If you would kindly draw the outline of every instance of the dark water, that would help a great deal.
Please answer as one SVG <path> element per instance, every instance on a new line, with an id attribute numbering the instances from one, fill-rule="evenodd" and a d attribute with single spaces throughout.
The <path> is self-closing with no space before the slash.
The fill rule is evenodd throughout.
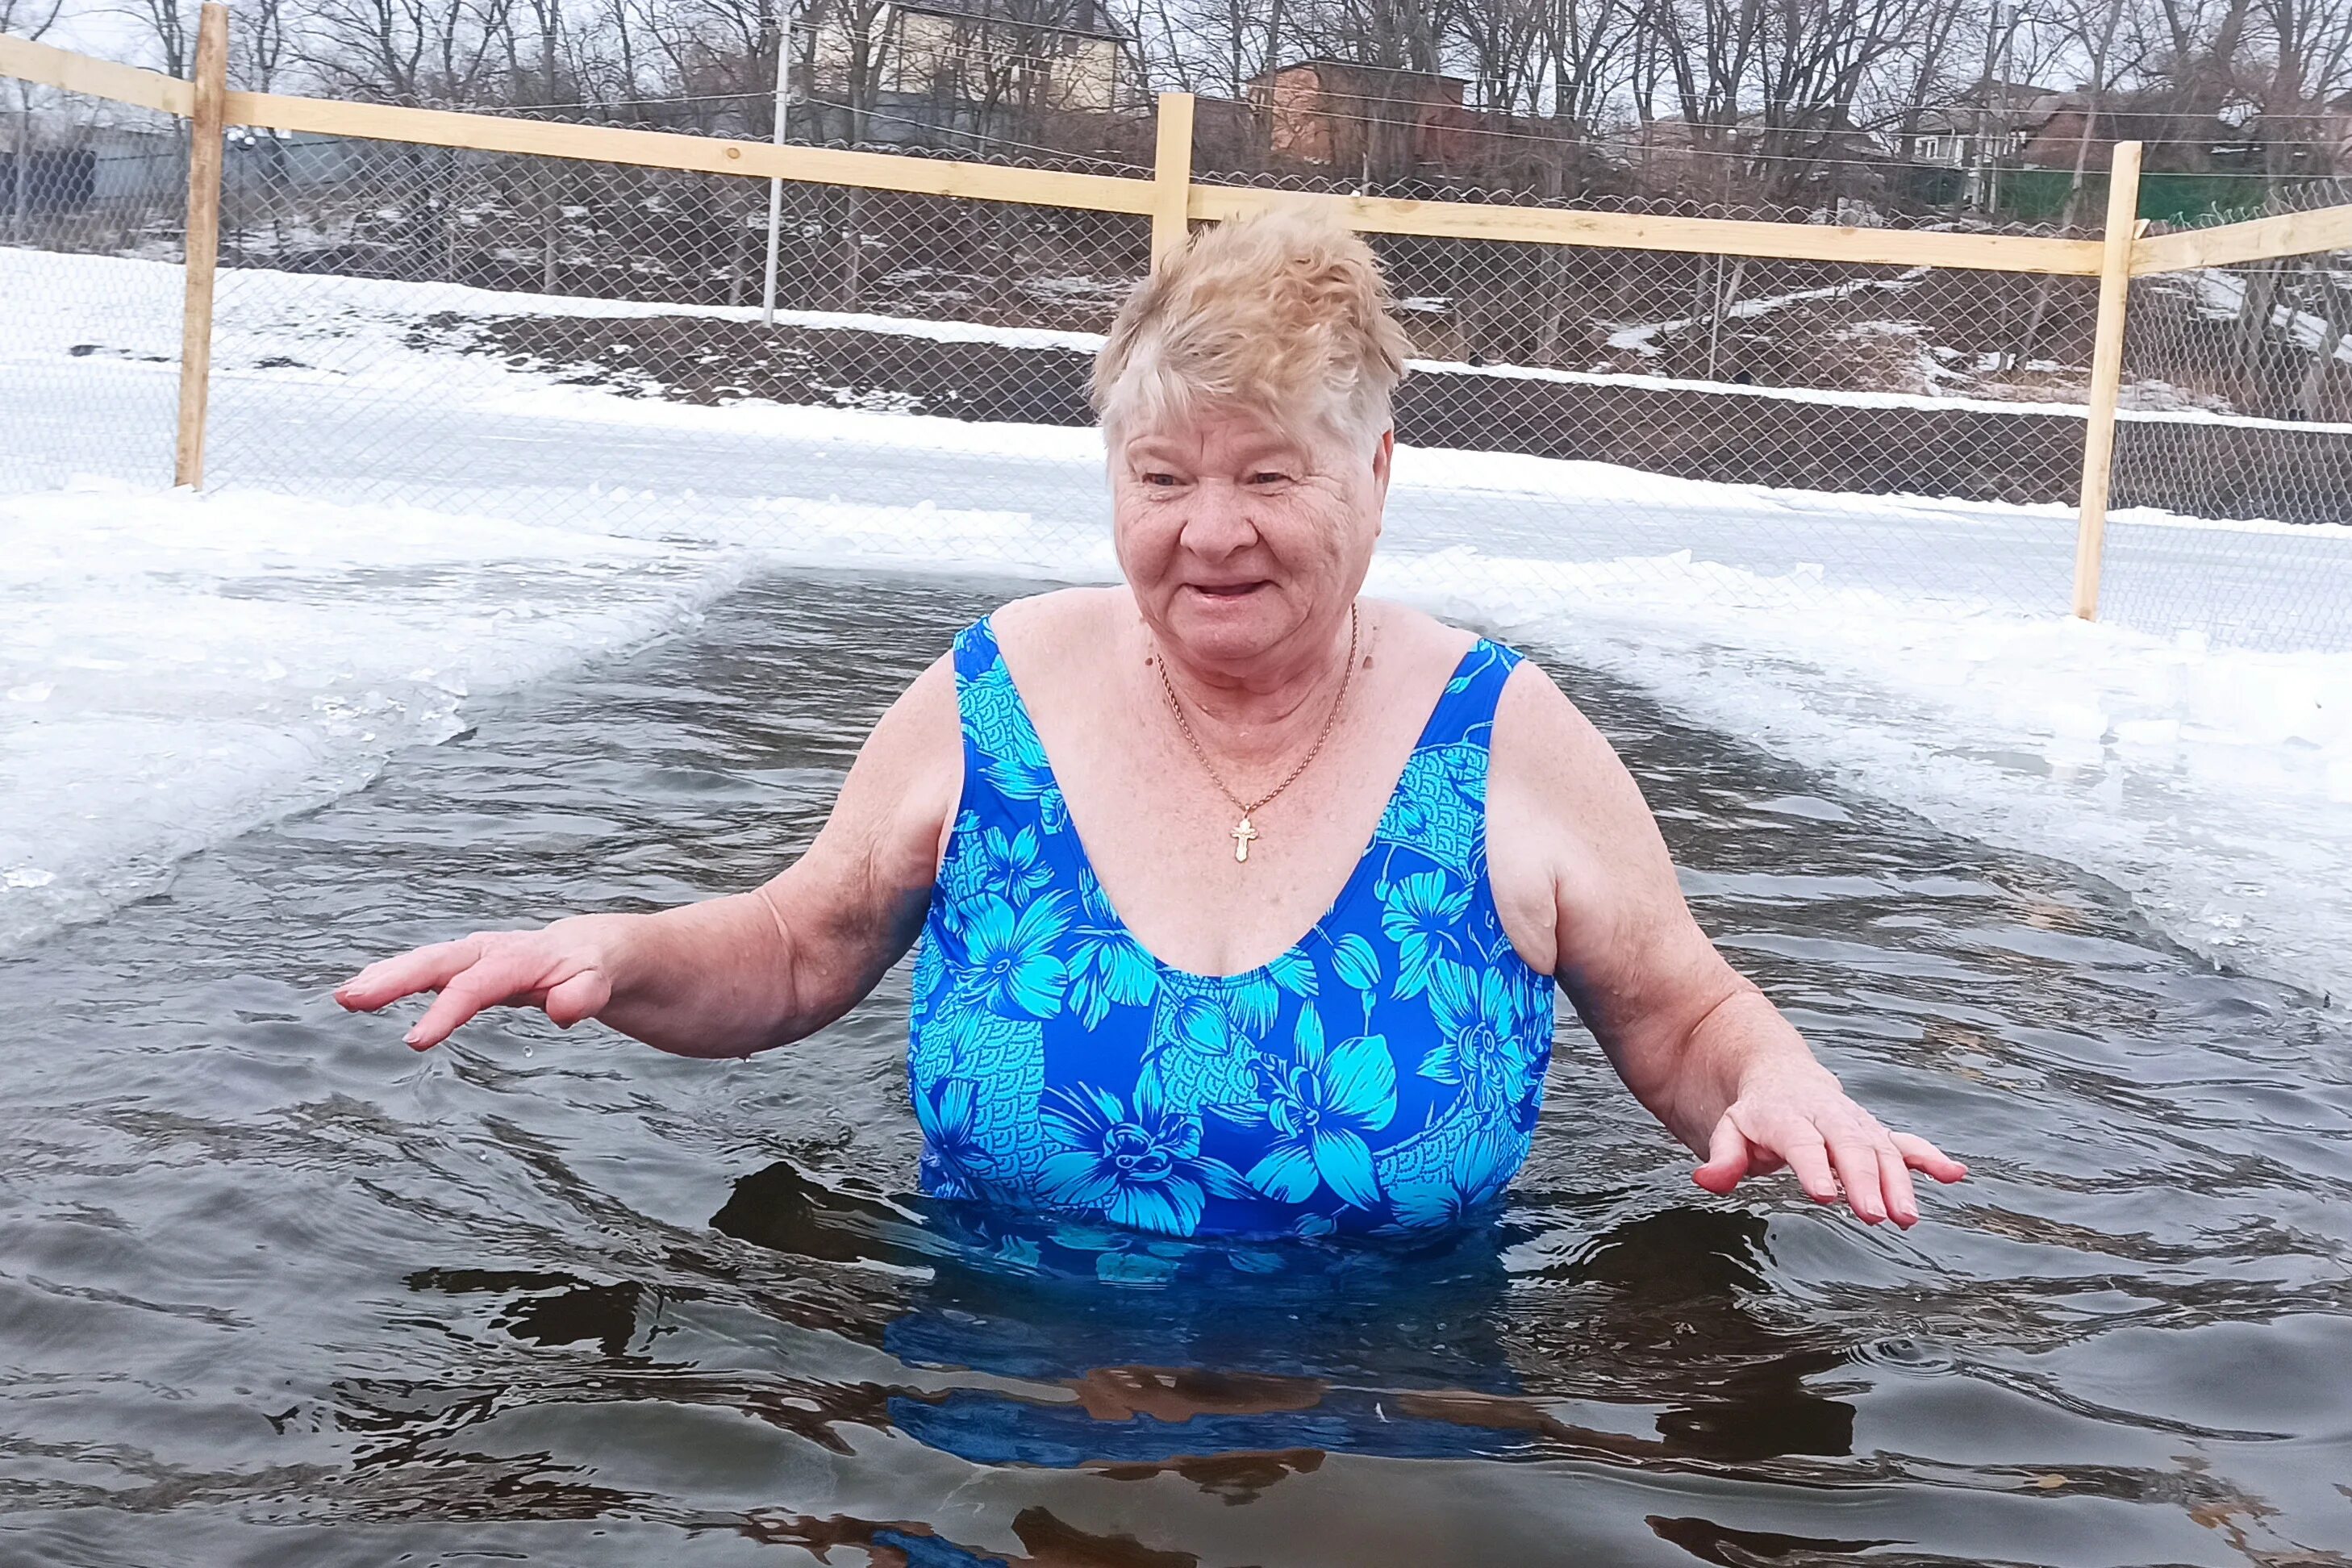
<path id="1" fill-rule="evenodd" d="M 904 1198 L 917 1144 L 902 1097 L 904 974 L 822 1037 L 746 1064 L 682 1062 L 600 1032 L 507 1015 L 418 1059 L 394 1022 L 341 1016 L 326 989 L 365 959 L 471 927 L 710 894 L 761 879 L 809 838 L 859 732 L 988 595 L 983 590 L 797 583 L 742 593 L 694 632 L 583 677 L 482 703 L 469 737 L 403 756 L 372 790 L 189 863 L 171 891 L 0 965 L 0 1561 L 72 1563 L 2352 1563 L 2352 1027 L 2286 991 L 2200 968 L 2069 869 L 1949 838 L 1582 678 L 1572 684 L 1642 776 L 1705 921 L 1888 1121 L 1930 1131 L 1978 1171 L 1909 1235 L 1864 1230 L 1776 1187 L 1715 1201 L 1577 1031 L 1565 1035 L 1537 1157 L 1496 1224 L 1423 1253 L 1197 1254 L 1117 1237 L 986 1235 Z"/>

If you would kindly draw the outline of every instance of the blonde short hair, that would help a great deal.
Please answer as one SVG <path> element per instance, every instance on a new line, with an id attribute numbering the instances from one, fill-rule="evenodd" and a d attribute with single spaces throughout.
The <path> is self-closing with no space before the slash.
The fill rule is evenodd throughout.
<path id="1" fill-rule="evenodd" d="M 1370 441 L 1391 426 L 1392 392 L 1404 372 L 1410 343 L 1389 312 L 1391 296 L 1370 247 L 1339 224 L 1297 209 L 1280 209 L 1199 232 L 1134 291 L 1120 311 L 1094 366 L 1093 405 L 1108 436 L 1217 407 L 1255 412 L 1293 430 L 1304 420 L 1344 437 Z"/>

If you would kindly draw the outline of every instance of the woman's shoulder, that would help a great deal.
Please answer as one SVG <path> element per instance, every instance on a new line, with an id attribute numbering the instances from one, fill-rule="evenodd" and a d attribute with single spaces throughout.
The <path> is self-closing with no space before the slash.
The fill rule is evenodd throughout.
<path id="1" fill-rule="evenodd" d="M 1367 621 L 1395 660 L 1408 669 L 1435 671 L 1441 678 L 1454 669 L 1472 649 L 1486 642 L 1478 634 L 1453 625 L 1418 608 L 1394 601 L 1366 599 L 1360 602 Z"/>
<path id="2" fill-rule="evenodd" d="M 987 617 L 987 625 L 1010 662 L 1024 663 L 1052 658 L 1072 647 L 1098 643 L 1118 627 L 1119 608 L 1129 600 L 1124 587 L 1073 587 L 1050 591 L 1005 602 Z"/>

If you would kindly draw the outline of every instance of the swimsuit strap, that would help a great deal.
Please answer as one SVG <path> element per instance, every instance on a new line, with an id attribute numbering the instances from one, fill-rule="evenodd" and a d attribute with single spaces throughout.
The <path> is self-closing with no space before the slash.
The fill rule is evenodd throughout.
<path id="1" fill-rule="evenodd" d="M 1490 745 L 1492 726 L 1505 684 L 1522 659 L 1518 652 L 1483 637 L 1465 654 L 1432 712 L 1416 749 L 1435 745 L 1470 743 L 1484 751 Z"/>

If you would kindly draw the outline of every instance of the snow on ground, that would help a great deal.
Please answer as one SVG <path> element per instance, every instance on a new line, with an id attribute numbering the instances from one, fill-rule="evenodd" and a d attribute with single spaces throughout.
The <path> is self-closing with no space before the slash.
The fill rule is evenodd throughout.
<path id="1" fill-rule="evenodd" d="M 1608 347 L 1654 357 L 1663 352 L 1662 339 L 1698 326 L 1706 326 L 1728 320 L 1753 320 L 1795 304 L 1845 299 L 1864 290 L 1900 291 L 1927 275 L 1927 268 L 1910 268 L 1895 279 L 1861 279 L 1834 285 L 1781 294 L 1737 300 L 1729 308 L 1709 315 L 1624 326 L 1607 338 Z"/>
<path id="2" fill-rule="evenodd" d="M 1916 809 L 1944 826 L 1989 842 L 2074 862 L 2125 888 L 2155 923 L 2199 952 L 2352 1001 L 2352 960 L 2341 942 L 2352 921 L 2352 654 L 2218 650 L 2194 633 L 2169 639 L 2062 616 L 1980 613 L 1691 562 L 1688 580 L 1667 589 L 1646 561 L 1575 568 L 1569 579 L 1493 560 L 1476 562 L 1463 585 L 1419 596 L 1634 679 L 1682 713 Z M 1432 575 L 1419 563 L 1387 577 Z"/>
<path id="3" fill-rule="evenodd" d="M 100 481 L 57 493 L 0 497 L 0 950 L 152 889 L 173 860 L 262 822 L 362 785 L 399 747 L 443 741 L 462 729 L 459 708 L 469 693 L 517 684 L 663 631 L 740 575 L 743 553 L 389 507 L 336 506 L 257 493 L 222 500 Z"/>
<path id="4" fill-rule="evenodd" d="M 2209 315 L 2231 321 L 2244 315 L 2249 276 L 2217 267 L 2170 276 L 2189 289 Z M 2341 329 L 2325 318 L 2295 308 L 2289 302 L 2273 303 L 2269 318 L 2272 324 L 2284 326 L 2298 348 L 2316 354 L 2333 343 L 2333 358 L 2352 361 L 2352 343 Z"/>
<path id="5" fill-rule="evenodd" d="M 412 344 L 406 326 L 471 291 L 304 279 L 299 306 L 263 275 L 237 278 L 215 401 L 217 489 L 203 498 L 163 491 L 176 297 L 132 263 L 99 263 L 100 293 L 12 306 L 0 320 L 0 948 L 136 895 L 191 849 L 363 783 L 396 748 L 455 733 L 468 693 L 527 679 L 672 627 L 750 572 L 816 568 L 985 574 L 1045 582 L 1108 579 L 1098 440 L 1092 432 L 768 405 L 710 408 L 627 398 Z M 2152 918 L 2202 952 L 2346 997 L 2352 984 L 2352 666 L 2339 637 L 2352 599 L 2352 531 L 2119 517 L 2110 538 L 2115 623 L 2086 626 L 2062 616 L 2073 525 L 2061 509 L 1767 491 L 1513 455 L 1402 450 L 1374 586 L 1640 680 L 1674 707 L 1985 839 L 2073 860 L 2131 890 Z M 0 249 L 0 292 L 31 268 Z M 471 308 L 513 311 L 516 297 L 486 294 Z"/>
<path id="6" fill-rule="evenodd" d="M 600 319 L 669 316 L 752 321 L 758 308 L 605 300 L 494 290 L 446 283 L 413 283 L 236 268 L 222 272 L 214 346 L 216 375 L 267 371 L 282 384 L 308 378 L 344 395 L 415 397 L 420 383 L 457 392 L 512 387 L 519 378 L 495 358 L 423 351 L 410 337 L 440 313 L 491 318 L 530 315 Z M 0 363 L 24 356 L 79 355 L 98 366 L 174 364 L 180 339 L 181 269 L 174 264 L 110 257 L 65 256 L 0 247 L 0 299 L 8 300 L 9 319 L 0 328 Z M 1770 386 L 1623 372 L 1414 360 L 1413 373 L 1599 385 L 1858 408 L 1896 408 L 2081 419 L 2080 405 L 2014 397 Z M 1092 354 L 1102 345 L 1100 334 L 846 312 L 779 310 L 776 320 L 789 326 L 858 330 L 944 343 L 975 342 Z M 2120 417 L 2130 422 L 2219 425 L 2305 433 L 2352 433 L 2352 425 L 2284 420 L 2218 412 L 2189 403 L 2165 382 L 2132 382 Z M 1843 286 L 1739 303 L 1734 313 L 1778 308 L 1861 286 Z M 2217 300 L 2233 300 L 2234 274 L 2189 274 Z M 1688 328 L 1686 321 L 1630 327 L 1637 336 Z M 2052 374 L 2067 367 L 2033 360 L 2024 369 Z M 1908 287 L 1896 280 L 1865 280 L 1873 289 Z"/>

